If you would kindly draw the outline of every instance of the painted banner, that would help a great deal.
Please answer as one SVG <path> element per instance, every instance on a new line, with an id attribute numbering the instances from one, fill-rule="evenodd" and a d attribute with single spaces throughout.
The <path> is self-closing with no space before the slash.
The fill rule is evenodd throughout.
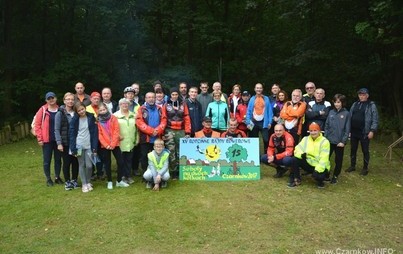
<path id="1" fill-rule="evenodd" d="M 260 179 L 259 138 L 180 138 L 180 163 L 179 167 L 180 171 L 179 178 L 181 180 L 218 181 L 233 181 L 256 180 Z"/>

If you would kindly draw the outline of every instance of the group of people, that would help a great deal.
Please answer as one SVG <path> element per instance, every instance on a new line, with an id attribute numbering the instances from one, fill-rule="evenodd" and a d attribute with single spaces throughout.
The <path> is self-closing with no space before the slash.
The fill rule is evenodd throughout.
<path id="1" fill-rule="evenodd" d="M 100 93 L 96 91 L 86 95 L 84 83 L 78 82 L 75 86 L 76 93 L 66 93 L 63 97 L 63 105 L 58 107 L 56 93 L 48 92 L 45 96 L 46 102 L 37 112 L 34 118 L 33 127 L 37 140 L 43 151 L 43 166 L 47 185 L 64 184 L 66 190 L 79 189 L 78 176 L 81 180 L 81 188 L 84 193 L 94 190 L 91 181 L 98 179 L 104 180 L 106 175 L 108 189 L 113 189 L 111 162 L 111 154 L 115 156 L 117 167 L 116 187 L 127 187 L 134 183 L 134 177 L 142 172 L 148 188 L 155 190 L 167 187 L 167 182 L 170 177 L 178 178 L 179 172 L 179 138 L 211 138 L 262 137 L 264 150 L 268 152 L 261 157 L 262 162 L 275 166 L 277 170 L 276 177 L 281 177 L 290 168 L 290 188 L 301 184 L 300 167 L 311 174 L 318 180 L 318 187 L 323 187 L 323 181 L 328 177 L 330 169 L 329 156 L 335 151 L 337 161 L 331 182 L 336 183 L 341 170 L 344 147 L 351 132 L 351 166 L 347 171 L 355 171 L 357 147 L 360 141 L 364 156 L 363 176 L 368 173 L 369 151 L 369 142 L 377 128 L 378 117 L 375 104 L 368 100 L 369 92 L 364 87 L 358 91 L 359 99 L 348 112 L 345 108 L 345 96 L 338 94 L 333 97 L 334 109 L 324 98 L 326 92 L 309 81 L 305 87 L 307 92 L 304 96 L 299 88 L 292 91 L 290 101 L 286 92 L 276 84 L 272 85 L 270 95 L 264 95 L 263 84 L 257 83 L 254 88 L 254 95 L 242 90 L 239 84 L 233 85 L 231 95 L 223 93 L 219 82 L 213 83 L 210 94 L 208 82 L 200 82 L 200 89 L 194 86 L 190 87 L 184 82 L 170 88 L 168 94 L 160 81 L 153 83 L 153 89 L 142 96 L 140 92 L 140 85 L 136 83 L 123 89 L 123 97 L 117 102 L 112 99 L 112 90 L 106 86 Z M 54 156 L 55 180 L 51 179 L 50 166 Z M 65 183 L 59 175 L 62 167 Z"/>

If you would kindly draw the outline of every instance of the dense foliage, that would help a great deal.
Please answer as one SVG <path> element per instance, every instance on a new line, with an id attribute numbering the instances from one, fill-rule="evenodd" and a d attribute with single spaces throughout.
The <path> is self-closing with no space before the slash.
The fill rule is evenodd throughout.
<path id="1" fill-rule="evenodd" d="M 305 83 L 309 80 L 326 89 L 328 100 L 336 92 L 344 93 L 353 101 L 356 97 L 356 88 L 369 87 L 371 97 L 380 107 L 386 125 L 397 130 L 402 125 L 403 113 L 402 99 L 403 41 L 403 15 L 402 0 L 373 0 L 369 1 L 351 0 L 249 0 L 245 1 L 213 0 L 198 1 L 190 0 L 128 0 L 124 1 L 90 0 L 44 0 L 28 1 L 0 0 L 0 38 L 0 89 L 1 121 L 30 117 L 43 100 L 44 92 L 52 89 L 60 95 L 67 91 L 73 91 L 74 84 L 79 80 L 85 83 L 88 91 L 97 90 L 104 86 L 111 86 L 115 92 L 115 97 L 120 97 L 117 91 L 137 80 L 146 88 L 155 79 L 163 80 L 167 85 L 176 85 L 181 79 L 196 85 L 202 80 L 212 81 L 221 80 L 227 92 L 233 84 L 239 83 L 250 90 L 257 81 L 267 84 L 279 83 L 288 91 L 294 88 L 303 88 Z"/>

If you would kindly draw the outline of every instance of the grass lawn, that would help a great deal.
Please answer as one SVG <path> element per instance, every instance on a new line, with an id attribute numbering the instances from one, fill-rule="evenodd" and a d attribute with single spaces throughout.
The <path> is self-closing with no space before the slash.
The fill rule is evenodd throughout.
<path id="1" fill-rule="evenodd" d="M 148 191 L 138 177 L 133 187 L 107 190 L 106 182 L 94 181 L 94 192 L 82 194 L 81 190 L 64 191 L 64 186 L 47 187 L 43 173 L 41 151 L 33 138 L 20 142 L 0 147 L 0 177 L 2 181 L 0 188 L 0 253 L 288 253 L 313 253 L 319 249 L 335 250 L 364 250 L 378 248 L 393 248 L 397 254 L 403 252 L 402 179 L 403 162 L 396 158 L 391 162 L 382 157 L 387 145 L 371 142 L 370 174 L 362 178 L 358 172 L 345 173 L 344 169 L 348 167 L 349 145 L 345 153 L 344 166 L 337 185 L 326 184 L 326 189 L 318 189 L 310 177 L 304 177 L 302 185 L 294 189 L 286 188 L 287 178 L 273 179 L 274 168 L 261 166 L 261 180 L 245 182 L 187 182 L 171 181 L 168 188 L 158 192 Z M 362 155 L 359 149 L 358 170 L 361 166 Z"/>

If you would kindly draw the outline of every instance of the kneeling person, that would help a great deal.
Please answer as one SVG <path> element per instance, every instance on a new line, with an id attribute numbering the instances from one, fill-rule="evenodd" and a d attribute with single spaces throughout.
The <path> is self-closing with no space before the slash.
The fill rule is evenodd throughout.
<path id="1" fill-rule="evenodd" d="M 164 188 L 167 187 L 167 181 L 169 180 L 170 176 L 168 168 L 169 162 L 169 152 L 165 148 L 163 139 L 156 139 L 154 143 L 154 150 L 148 153 L 148 167 L 146 171 L 143 175 L 143 178 L 147 181 L 146 188 L 153 188 L 154 191 L 159 191 L 160 187 Z M 151 186 L 154 184 L 154 187 Z"/>
<path id="2" fill-rule="evenodd" d="M 294 142 L 292 135 L 287 132 L 282 124 L 276 124 L 274 128 L 274 134 L 270 135 L 269 142 L 267 153 L 261 156 L 261 162 L 276 167 L 276 173 L 274 176 L 276 179 L 282 177 L 287 170 L 287 167 L 291 167 L 293 162 Z"/>
<path id="3" fill-rule="evenodd" d="M 294 187 L 300 184 L 301 180 L 299 168 L 301 168 L 307 172 L 312 174 L 313 178 L 317 181 L 318 188 L 324 188 L 324 179 L 328 176 L 330 168 L 329 154 L 330 150 L 330 143 L 321 133 L 320 126 L 314 122 L 309 125 L 309 131 L 310 135 L 303 138 L 299 144 L 295 147 L 292 171 L 290 175 L 289 187 Z"/>

